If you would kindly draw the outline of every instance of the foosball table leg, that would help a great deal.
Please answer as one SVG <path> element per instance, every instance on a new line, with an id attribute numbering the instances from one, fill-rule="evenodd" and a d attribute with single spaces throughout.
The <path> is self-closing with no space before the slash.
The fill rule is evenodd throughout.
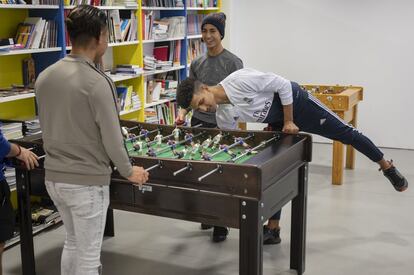
<path id="1" fill-rule="evenodd" d="M 263 231 L 262 226 L 263 222 L 260 216 L 259 203 L 258 201 L 253 201 L 241 200 L 241 212 L 239 238 L 239 275 L 263 275 Z"/>
<path id="2" fill-rule="evenodd" d="M 19 223 L 20 231 L 20 242 L 22 265 L 22 275 L 36 275 L 35 266 L 34 249 L 32 227 L 31 211 L 30 194 L 30 172 L 26 170 L 22 169 L 16 168 L 16 184 L 17 192 L 18 214 Z"/>
<path id="3" fill-rule="evenodd" d="M 104 236 L 110 237 L 114 237 L 115 236 L 114 231 L 114 218 L 113 209 L 109 208 L 108 207 L 107 214 L 105 228 L 104 232 Z"/>
<path id="4" fill-rule="evenodd" d="M 344 160 L 344 146 L 341 142 L 337 141 L 333 141 L 333 150 L 332 171 L 332 184 L 337 185 L 342 185 L 343 181 Z"/>
<path id="5" fill-rule="evenodd" d="M 305 270 L 306 242 L 306 224 L 307 210 L 308 168 L 308 164 L 304 164 L 298 171 L 299 175 L 299 191 L 297 196 L 292 200 L 291 221 L 291 235 L 290 258 L 290 268 L 297 271 L 297 274 L 299 275 L 303 274 Z"/>

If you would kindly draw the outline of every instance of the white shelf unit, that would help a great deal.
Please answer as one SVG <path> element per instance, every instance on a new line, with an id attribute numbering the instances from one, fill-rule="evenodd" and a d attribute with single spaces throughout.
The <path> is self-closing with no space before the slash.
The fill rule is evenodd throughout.
<path id="1" fill-rule="evenodd" d="M 197 39 L 202 38 L 202 35 L 200 34 L 197 34 L 193 35 L 189 35 L 188 34 L 187 39 Z"/>
<path id="2" fill-rule="evenodd" d="M 139 111 L 142 109 L 140 108 L 138 109 L 125 110 L 120 112 L 120 116 L 128 114 Z"/>
<path id="3" fill-rule="evenodd" d="M 150 71 L 146 71 L 142 74 L 145 76 L 155 75 L 156 74 L 163 73 L 171 71 L 179 70 L 185 68 L 185 66 L 181 65 L 179 66 L 174 66 L 168 69 L 160 70 Z"/>
<path id="4" fill-rule="evenodd" d="M 0 103 L 2 103 L 14 101 L 24 99 L 30 98 L 34 98 L 35 97 L 35 93 L 29 93 L 25 94 L 19 95 L 4 97 L 0 97 Z"/>
<path id="5" fill-rule="evenodd" d="M 184 10 L 184 7 L 142 7 L 142 10 Z"/>
<path id="6" fill-rule="evenodd" d="M 114 47 L 130 45 L 134 45 L 139 44 L 139 43 L 138 39 L 137 41 L 129 41 L 113 43 L 109 43 L 108 46 L 109 47 Z M 66 50 L 71 50 L 72 48 L 72 46 L 66 46 Z"/>
<path id="7" fill-rule="evenodd" d="M 59 6 L 57 5 L 33 5 L 15 4 L 0 4 L 0 9 L 59 9 Z"/>
<path id="8" fill-rule="evenodd" d="M 208 10 L 219 10 L 219 8 L 217 7 L 204 7 L 206 8 L 202 7 L 187 7 L 187 10 L 190 11 Z"/>
<path id="9" fill-rule="evenodd" d="M 94 6 L 102 10 L 137 10 L 138 8 L 137 4 L 135 7 L 135 5 L 133 6 Z M 64 9 L 68 10 L 73 9 L 77 6 L 75 5 L 70 5 L 68 6 L 64 6 Z"/>
<path id="10" fill-rule="evenodd" d="M 115 74 L 111 74 L 108 72 L 106 72 L 106 75 L 111 78 L 113 82 L 118 82 L 132 79 L 140 77 L 143 74 L 129 75 Z"/>
<path id="11" fill-rule="evenodd" d="M 162 42 L 171 41 L 183 40 L 186 38 L 184 37 L 177 37 L 175 38 L 160 39 L 144 40 L 142 42 L 143 44 L 150 43 Z"/>
<path id="12" fill-rule="evenodd" d="M 145 103 L 145 107 L 143 108 L 147 108 L 162 104 L 169 102 L 172 102 L 176 100 L 175 98 L 168 98 L 166 99 L 160 99 L 160 100 L 149 103 Z"/>
<path id="13" fill-rule="evenodd" d="M 48 48 L 32 49 L 23 49 L 13 50 L 6 52 L 0 52 L 0 56 L 20 55 L 25 54 L 31 54 L 47 52 L 53 52 L 60 51 L 63 49 L 60 47 L 56 47 L 52 48 Z"/>

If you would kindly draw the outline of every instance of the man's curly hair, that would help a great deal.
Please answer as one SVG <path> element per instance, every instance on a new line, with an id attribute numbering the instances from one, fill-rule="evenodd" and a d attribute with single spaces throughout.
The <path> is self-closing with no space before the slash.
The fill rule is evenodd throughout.
<path id="1" fill-rule="evenodd" d="M 193 95 L 199 91 L 199 87 L 201 86 L 201 82 L 193 78 L 188 78 L 180 82 L 177 88 L 177 104 L 182 108 L 187 109 L 190 107 L 192 99 L 193 99 Z"/>

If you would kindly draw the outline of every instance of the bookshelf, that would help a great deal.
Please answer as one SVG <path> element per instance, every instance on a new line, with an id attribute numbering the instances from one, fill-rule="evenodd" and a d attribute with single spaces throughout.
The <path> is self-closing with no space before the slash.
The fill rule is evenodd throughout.
<path id="1" fill-rule="evenodd" d="M 109 44 L 111 67 L 123 64 L 137 65 L 142 68 L 144 67 L 144 55 L 152 53 L 155 46 L 181 41 L 180 57 L 175 65 L 169 68 L 146 71 L 133 75 L 116 75 L 108 74 L 117 85 L 132 86 L 141 101 L 141 108 L 122 111 L 120 117 L 128 120 L 145 121 L 145 108 L 161 108 L 176 111 L 170 104 L 174 104 L 175 98 L 163 98 L 146 104 L 145 86 L 148 80 L 157 75 L 173 72 L 177 74 L 179 80 L 185 79 L 191 62 L 188 51 L 190 41 L 198 41 L 202 38 L 200 33 L 188 33 L 188 15 L 203 15 L 221 10 L 221 0 L 216 0 L 216 7 L 205 7 L 205 0 L 198 0 L 197 4 L 203 2 L 204 7 L 195 7 L 186 5 L 194 2 L 196 0 L 183 0 L 184 7 L 169 7 L 143 6 L 143 0 L 136 0 L 136 3 L 110 6 L 97 7 L 106 11 L 117 10 L 123 15 L 127 13 L 134 13 L 136 20 L 137 40 L 112 43 Z M 68 0 L 56 0 L 59 5 L 34 5 L 12 4 L 0 4 L 0 38 L 14 38 L 18 24 L 25 21 L 26 17 L 41 17 L 46 20 L 55 20 L 57 32 L 56 47 L 12 50 L 8 52 L 0 51 L 0 88 L 4 88 L 23 84 L 22 61 L 30 57 L 34 60 L 36 77 L 46 68 L 68 54 L 71 49 L 66 40 L 64 18 L 66 13 L 75 7 L 70 5 Z M 143 28 L 143 13 L 153 12 L 159 19 L 176 16 L 185 17 L 185 30 L 183 35 L 159 39 L 145 39 Z M 4 97 L 0 97 L 0 119 L 12 119 L 22 117 L 32 117 L 36 115 L 35 93 L 29 93 Z M 12 201 L 16 208 L 16 191 L 12 190 Z M 36 233 L 46 228 L 46 226 L 36 229 Z M 9 245 L 13 245 L 19 238 L 15 238 Z M 173 122 L 170 116 L 169 123 Z"/>

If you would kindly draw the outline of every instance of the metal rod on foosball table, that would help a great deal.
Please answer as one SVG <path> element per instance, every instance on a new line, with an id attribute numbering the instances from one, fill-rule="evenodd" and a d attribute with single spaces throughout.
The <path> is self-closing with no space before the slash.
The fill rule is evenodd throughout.
<path id="1" fill-rule="evenodd" d="M 236 146 L 240 144 L 240 141 L 238 141 L 229 146 L 225 148 L 221 149 L 210 156 L 210 158 L 212 158 L 217 155 Z M 247 136 L 248 137 L 242 139 L 243 142 L 253 137 L 255 135 L 251 135 Z"/>
<path id="2" fill-rule="evenodd" d="M 178 170 L 173 173 L 174 177 L 175 176 L 187 170 L 191 170 L 190 171 L 192 170 L 192 165 L 189 163 L 187 163 L 185 167 Z"/>
<path id="3" fill-rule="evenodd" d="M 150 171 L 158 167 L 161 168 L 162 168 L 162 163 L 160 160 L 158 163 L 152 166 L 145 169 L 145 171 L 149 172 Z"/>
<path id="4" fill-rule="evenodd" d="M 130 141 L 134 139 L 138 139 L 145 136 L 146 135 L 152 134 L 152 133 L 160 131 L 158 130 L 160 129 L 156 129 L 154 130 L 147 132 L 149 133 L 139 135 L 132 138 L 129 138 L 125 139 L 125 143 L 126 142 Z"/>
<path id="5" fill-rule="evenodd" d="M 170 150 L 173 145 L 169 145 L 169 146 L 160 150 L 155 152 L 157 155 L 161 153 L 165 153 L 163 152 Z M 192 139 L 193 139 L 204 134 L 205 133 L 204 131 L 192 137 Z M 188 139 L 181 141 L 174 145 L 179 145 L 180 145 L 188 141 Z"/>
<path id="6" fill-rule="evenodd" d="M 217 165 L 217 168 L 214 169 L 209 172 L 198 178 L 199 183 L 200 182 L 205 178 L 211 175 L 212 174 L 217 172 L 222 173 L 222 167 L 221 165 Z"/>
<path id="7" fill-rule="evenodd" d="M 278 136 L 274 136 L 274 137 L 265 141 L 263 141 L 257 146 L 248 150 L 248 151 L 234 158 L 233 158 L 227 162 L 234 162 L 246 155 L 250 153 L 249 152 L 253 151 L 260 148 L 261 147 L 262 147 L 274 140 L 278 138 Z"/>

